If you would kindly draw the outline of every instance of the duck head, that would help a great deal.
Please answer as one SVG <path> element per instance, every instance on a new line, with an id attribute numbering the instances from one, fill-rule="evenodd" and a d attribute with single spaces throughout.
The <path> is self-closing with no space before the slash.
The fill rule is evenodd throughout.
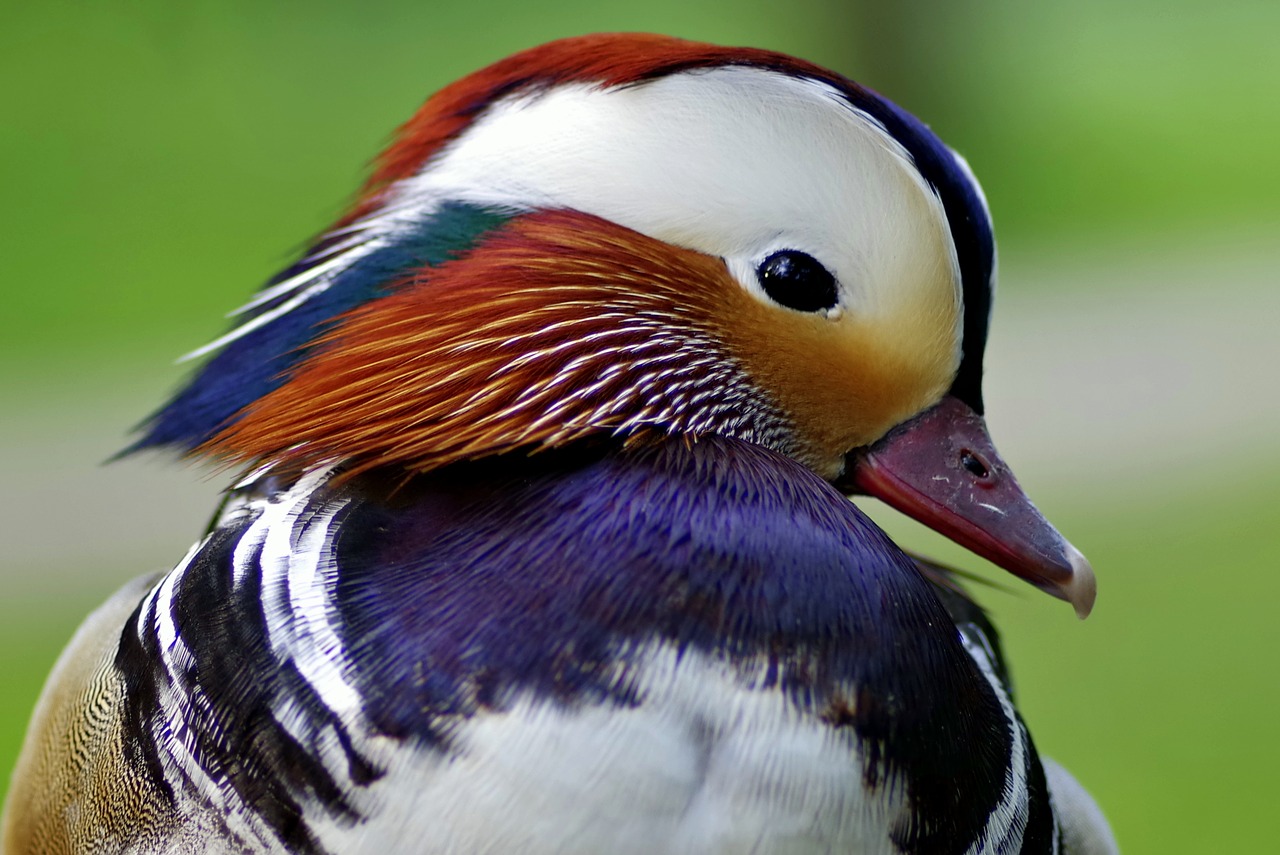
<path id="1" fill-rule="evenodd" d="M 592 437 L 634 444 L 655 436 L 717 434 L 756 443 L 793 457 L 847 491 L 873 494 L 1087 613 L 1095 595 L 1090 566 L 1032 506 L 991 444 L 982 418 L 981 373 L 994 281 L 994 242 L 980 187 L 963 161 L 907 112 L 841 76 L 785 55 L 639 35 L 608 35 L 557 41 L 505 59 L 440 91 L 403 127 L 349 213 L 241 310 L 238 326 L 196 354 L 215 354 L 154 418 L 137 447 L 167 445 L 241 465 L 397 467 L 416 473 L 465 459 L 549 449 Z"/>

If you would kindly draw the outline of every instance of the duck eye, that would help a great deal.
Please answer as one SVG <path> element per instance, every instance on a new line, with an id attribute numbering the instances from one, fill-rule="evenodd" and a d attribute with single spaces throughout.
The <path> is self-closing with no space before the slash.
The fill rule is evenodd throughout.
<path id="1" fill-rule="evenodd" d="M 767 257 L 755 270 L 759 283 L 767 295 L 782 306 L 804 312 L 814 312 L 835 307 L 838 297 L 837 285 L 831 273 L 811 255 L 795 250 L 781 250 Z"/>

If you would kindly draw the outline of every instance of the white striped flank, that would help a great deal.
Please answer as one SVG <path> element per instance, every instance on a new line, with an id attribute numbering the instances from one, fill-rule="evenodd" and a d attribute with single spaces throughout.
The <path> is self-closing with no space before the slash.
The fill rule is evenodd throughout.
<path id="1" fill-rule="evenodd" d="M 238 590 L 252 579 L 257 581 L 267 639 L 279 667 L 293 666 L 328 710 L 338 717 L 343 735 L 327 724 L 317 733 L 292 695 L 278 695 L 270 712 L 284 733 L 311 752 L 342 789 L 355 793 L 350 758 L 343 745 L 374 752 L 361 711 L 360 697 L 345 675 L 350 665 L 332 620 L 334 612 L 330 596 L 337 576 L 332 550 L 335 520 L 345 505 L 341 500 L 310 509 L 317 489 L 331 476 L 331 466 L 307 472 L 289 491 L 230 504 L 221 517 L 220 530 L 249 521 L 232 550 L 232 584 Z M 138 627 L 141 639 L 153 634 L 159 654 L 158 695 L 161 715 L 150 722 L 151 735 L 170 787 L 179 792 L 195 789 L 203 802 L 192 820 L 214 827 L 222 825 L 238 839 L 253 842 L 253 851 L 286 853 L 269 823 L 225 777 L 226 770 L 193 749 L 192 739 L 198 713 L 207 723 L 218 720 L 195 677 L 200 668 L 173 617 L 178 591 L 193 562 L 212 541 L 212 535 L 194 546 L 183 561 L 160 581 L 143 601 Z M 303 802 L 304 814 L 323 814 L 323 808 Z M 239 617 L 253 621 L 252 613 Z M 271 680 L 265 673 L 256 679 Z"/>
<path id="2" fill-rule="evenodd" d="M 353 669 L 333 622 L 336 611 L 331 596 L 337 580 L 336 560 L 332 552 L 335 521 L 347 503 L 340 499 L 309 510 L 317 489 L 324 485 L 332 473 L 332 466 L 323 466 L 306 473 L 288 492 L 249 504 L 258 516 L 243 534 L 235 550 L 235 576 L 238 585 L 251 574 L 260 580 L 263 614 L 272 651 L 280 661 L 292 664 L 329 710 L 338 716 L 350 737 L 366 732 L 367 725 L 361 714 L 360 696 L 346 675 Z M 336 741 L 298 730 L 302 726 L 287 697 L 280 700 L 273 712 L 280 725 L 301 743 L 331 748 L 330 756 L 322 758 L 331 774 L 346 778 L 345 762 Z"/>
<path id="3" fill-rule="evenodd" d="M 173 616 L 173 595 L 176 582 L 207 542 L 207 538 L 193 546 L 175 569 L 162 579 L 142 601 L 136 629 L 140 637 L 154 633 L 160 658 L 155 676 L 161 717 L 152 723 L 155 730 L 152 735 L 170 782 L 191 781 L 200 789 L 209 793 L 218 808 L 223 807 L 222 794 L 202 761 L 193 751 L 189 721 L 193 699 L 185 689 L 194 663 L 189 650 L 179 635 Z"/>
<path id="4" fill-rule="evenodd" d="M 169 787 L 175 792 L 196 792 L 200 794 L 198 808 L 188 805 L 184 811 L 193 827 L 204 827 L 209 831 L 208 849 L 194 851 L 221 852 L 232 841 L 223 839 L 228 832 L 237 841 L 254 840 L 263 852 L 284 852 L 274 846 L 274 837 L 258 815 L 234 788 L 225 785 L 224 772 L 195 749 L 195 715 L 209 712 L 209 702 L 197 686 L 190 684 L 197 665 L 174 623 L 173 612 L 175 590 L 193 560 L 209 542 L 208 537 L 194 546 L 183 561 L 156 585 L 142 603 L 137 629 L 140 638 L 153 631 L 159 648 L 161 673 L 155 673 L 160 715 L 149 722 L 150 734 L 138 736 L 152 740 Z M 193 851 L 187 835 L 179 835 L 172 847 L 162 850 L 165 855 L 187 855 Z"/>
<path id="5" fill-rule="evenodd" d="M 359 698 L 343 674 L 346 657 L 330 618 L 332 606 L 328 592 L 336 581 L 335 566 L 331 553 L 330 527 L 345 503 L 336 502 L 320 508 L 310 517 L 306 513 L 311 496 L 292 493 L 269 506 L 247 534 L 260 529 L 265 533 L 256 570 L 260 575 L 263 607 L 271 649 L 279 659 L 294 663 L 331 711 L 348 715 L 359 708 Z"/>
<path id="6" fill-rule="evenodd" d="M 1028 784 L 1028 754 L 1027 735 L 1017 716 L 1007 691 L 995 672 L 993 664 L 994 654 L 984 636 L 962 630 L 960 636 L 965 651 L 971 657 L 997 697 L 1009 734 L 1011 750 L 1005 780 L 998 803 L 992 811 L 982 832 L 966 852 L 966 855 L 1015 855 L 1021 851 L 1026 827 L 1030 812 Z M 1057 837 L 1055 833 L 1052 852 L 1056 855 L 1058 850 Z"/>

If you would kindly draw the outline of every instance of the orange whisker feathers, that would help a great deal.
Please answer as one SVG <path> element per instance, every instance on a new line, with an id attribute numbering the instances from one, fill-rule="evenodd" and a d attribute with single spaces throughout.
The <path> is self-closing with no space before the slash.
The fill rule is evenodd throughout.
<path id="1" fill-rule="evenodd" d="M 572 212 L 542 212 L 515 218 L 463 257 L 412 277 L 394 292 L 340 316 L 335 327 L 312 343 L 313 350 L 280 386 L 244 409 L 237 419 L 197 451 L 233 464 L 307 465 L 341 460 L 358 470 L 390 464 L 421 471 L 460 460 L 522 448 L 546 449 L 592 435 L 630 435 L 647 431 L 739 434 L 774 409 L 726 351 L 715 318 L 728 289 L 739 290 L 719 260 L 657 241 L 598 218 Z"/>

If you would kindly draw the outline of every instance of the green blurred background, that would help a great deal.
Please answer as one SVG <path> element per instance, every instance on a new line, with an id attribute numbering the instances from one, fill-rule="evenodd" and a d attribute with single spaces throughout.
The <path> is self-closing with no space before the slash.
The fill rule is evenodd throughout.
<path id="1" fill-rule="evenodd" d="M 1041 507 L 1092 559 L 1100 577 L 1100 604 L 1087 622 L 887 512 L 877 514 L 903 542 L 985 573 L 1003 587 L 979 592 L 1004 630 L 1024 713 L 1042 749 L 1073 769 L 1103 804 L 1127 853 L 1271 852 L 1280 755 L 1276 609 L 1277 477 L 1280 227 L 1280 4 L 1175 0 L 1049 4 L 737 0 L 535 4 L 478 0 L 442 10 L 429 3 L 241 2 L 24 4 L 7 7 L 0 39 L 0 474 L 0 789 L 46 671 L 84 613 L 129 576 L 171 565 L 203 530 L 221 479 L 158 457 L 99 466 L 185 373 L 172 359 L 218 334 L 231 310 L 342 209 L 371 156 L 429 92 L 484 63 L 552 37 L 602 30 L 647 30 L 797 53 L 857 78 L 914 111 L 968 158 L 988 192 L 1001 244 L 1001 284 L 986 379 L 993 432 Z"/>

